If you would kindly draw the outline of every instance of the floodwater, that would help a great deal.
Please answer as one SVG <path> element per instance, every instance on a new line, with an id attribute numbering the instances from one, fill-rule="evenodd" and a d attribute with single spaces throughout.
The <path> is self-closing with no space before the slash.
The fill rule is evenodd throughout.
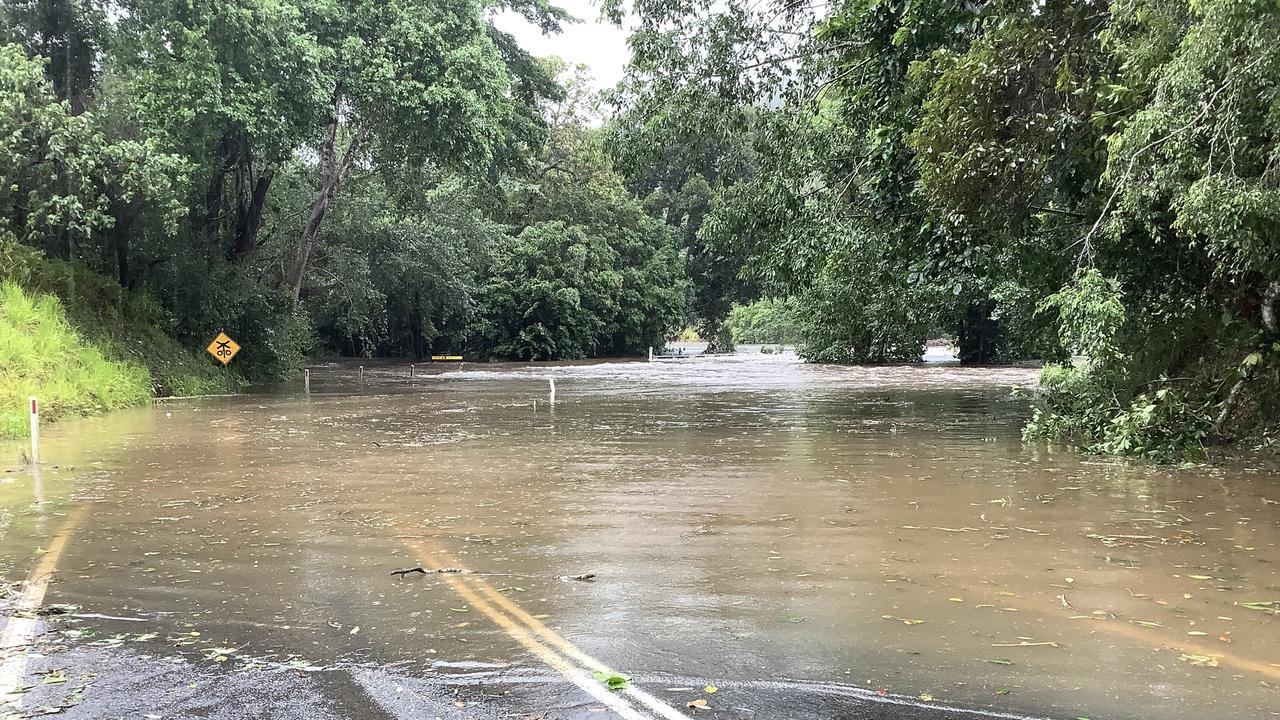
<path id="1" fill-rule="evenodd" d="M 268 394 L 179 402 L 46 429 L 42 473 L 11 472 L 0 478 L 0 573 L 20 582 L 59 532 L 67 536 L 45 603 L 67 604 L 72 614 L 48 620 L 67 649 L 46 649 L 41 673 L 58 667 L 57 653 L 80 649 L 189 665 L 201 673 L 312 672 L 393 673 L 399 700 L 373 699 L 393 717 L 415 679 L 461 679 L 446 710 L 484 705 L 489 682 L 521 704 L 523 680 L 560 676 L 554 658 L 590 668 L 594 658 L 683 713 L 732 718 L 868 717 L 832 705 L 831 694 L 1051 718 L 1266 718 L 1280 713 L 1280 615 L 1280 550 L 1280 472 L 1263 461 L 1242 459 L 1214 468 L 1175 469 L 1118 464 L 1018 439 L 1027 408 L 1009 387 L 1034 383 L 1034 370 L 938 366 L 850 368 L 804 365 L 791 356 L 742 353 L 733 357 L 662 363 L 424 366 L 369 364 L 362 383 L 353 364 L 314 366 L 309 395 L 298 385 Z M 571 683 L 537 695 L 546 717 L 608 717 L 602 703 Z M 105 718 L 110 678 L 89 673 L 66 712 Z M 547 377 L 556 379 L 557 403 L 549 406 Z M 211 697 L 205 709 L 244 700 Z M 390 575 L 417 566 L 433 572 Z M 711 710 L 686 708 L 701 697 Z"/>

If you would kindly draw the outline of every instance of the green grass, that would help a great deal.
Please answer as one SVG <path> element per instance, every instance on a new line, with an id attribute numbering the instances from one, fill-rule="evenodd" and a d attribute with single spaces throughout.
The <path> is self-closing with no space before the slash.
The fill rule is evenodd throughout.
<path id="1" fill-rule="evenodd" d="M 30 294 L 12 281 L 0 283 L 0 433 L 12 436 L 27 433 L 26 401 L 32 395 L 41 398 L 43 418 L 52 421 L 65 417 L 90 415 L 121 408 L 147 404 L 153 396 L 149 372 L 141 365 L 110 360 L 97 348 L 87 343 L 69 324 L 61 302 L 53 296 Z"/>
<path id="2" fill-rule="evenodd" d="M 244 379 L 233 370 L 221 366 L 197 348 L 186 347 L 167 333 L 174 325 L 172 318 L 149 296 L 123 288 L 111 278 L 94 273 L 81 265 L 46 258 L 36 250 L 0 241 L 0 391 L 0 437 L 15 437 L 27 434 L 26 398 L 30 395 L 41 397 L 43 420 L 51 421 L 66 417 L 85 416 L 148 403 L 153 396 L 233 393 L 244 385 Z"/>

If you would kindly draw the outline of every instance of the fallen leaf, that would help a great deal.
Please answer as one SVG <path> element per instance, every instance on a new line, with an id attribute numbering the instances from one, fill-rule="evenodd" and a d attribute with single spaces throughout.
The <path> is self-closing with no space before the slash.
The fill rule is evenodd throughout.
<path id="1" fill-rule="evenodd" d="M 1195 666 L 1206 667 L 1219 667 L 1218 656 L 1210 656 L 1194 655 L 1183 653 L 1177 658 L 1181 661 Z"/>
<path id="2" fill-rule="evenodd" d="M 694 709 L 710 709 L 706 699 L 701 698 L 700 698 L 687 702 L 686 707 Z"/>
<path id="3" fill-rule="evenodd" d="M 626 688 L 631 679 L 631 676 L 615 672 L 609 672 L 597 671 L 592 674 L 595 679 L 603 683 L 611 690 L 620 690 Z"/>

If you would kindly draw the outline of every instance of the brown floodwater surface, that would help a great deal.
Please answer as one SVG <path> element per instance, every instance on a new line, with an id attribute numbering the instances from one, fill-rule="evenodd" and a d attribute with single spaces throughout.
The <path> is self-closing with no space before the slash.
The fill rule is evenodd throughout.
<path id="1" fill-rule="evenodd" d="M 791 683 L 833 683 L 962 706 L 1051 718 L 1265 718 L 1280 710 L 1280 616 L 1257 603 L 1280 601 L 1280 482 L 1275 465 L 1251 459 L 1188 469 L 1121 464 L 1019 439 L 1028 408 L 1009 388 L 1035 383 L 1035 370 L 937 366 L 854 368 L 805 365 L 791 355 L 746 354 L 667 363 L 620 362 L 550 365 L 421 365 L 410 380 L 407 365 L 368 364 L 362 383 L 351 363 L 313 367 L 310 395 L 299 387 L 240 397 L 176 403 L 46 428 L 41 475 L 10 473 L 0 481 L 0 571 L 17 581 L 72 508 L 89 508 L 64 550 L 46 602 L 72 604 L 108 646 L 114 633 L 155 633 L 155 643 L 232 667 L 358 665 L 417 674 L 544 669 L 543 662 L 460 591 L 471 574 L 586 655 L 624 672 L 741 688 L 734 705 L 750 707 L 751 689 Z M 389 573 L 420 565 L 465 570 L 453 576 Z M 551 377 L 556 379 L 557 403 L 546 402 Z"/>

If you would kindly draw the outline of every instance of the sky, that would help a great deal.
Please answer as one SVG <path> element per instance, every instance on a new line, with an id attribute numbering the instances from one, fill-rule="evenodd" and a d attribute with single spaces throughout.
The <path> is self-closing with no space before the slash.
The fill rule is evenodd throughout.
<path id="1" fill-rule="evenodd" d="M 599 13 L 592 0 L 553 0 L 553 4 L 560 6 L 582 22 L 565 24 L 563 32 L 557 35 L 544 36 L 538 28 L 530 24 L 515 12 L 505 11 L 495 17 L 494 24 L 500 29 L 513 35 L 524 49 L 538 57 L 556 55 L 571 63 L 589 65 L 596 89 L 611 88 L 621 79 L 623 68 L 629 58 L 625 31 L 599 19 Z"/>

